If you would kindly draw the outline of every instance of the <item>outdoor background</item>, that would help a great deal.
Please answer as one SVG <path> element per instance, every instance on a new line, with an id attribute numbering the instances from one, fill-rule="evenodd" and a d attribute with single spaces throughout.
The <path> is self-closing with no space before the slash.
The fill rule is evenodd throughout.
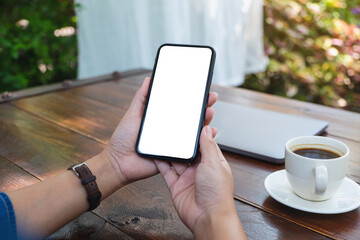
<path id="1" fill-rule="evenodd" d="M 360 112 L 360 5 L 359 0 L 328 0 L 318 1 L 296 0 L 264 0 L 264 47 L 270 61 L 266 71 L 262 73 L 247 75 L 245 83 L 241 87 L 297 99 Z M 75 6 L 72 0 L 52 1 L 35 0 L 31 1 L 23 0 L 2 0 L 0 6 L 0 93 L 76 78 L 77 70 L 77 51 Z"/>

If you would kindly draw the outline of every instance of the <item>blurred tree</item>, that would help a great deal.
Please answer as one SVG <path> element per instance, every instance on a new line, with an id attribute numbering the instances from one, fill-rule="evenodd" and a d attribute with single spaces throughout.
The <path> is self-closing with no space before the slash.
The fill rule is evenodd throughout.
<path id="1" fill-rule="evenodd" d="M 269 57 L 270 61 L 266 72 L 247 76 L 243 87 L 306 101 L 324 104 L 330 106 L 345 108 L 354 111 L 360 112 L 360 21 L 360 5 L 359 0 L 314 0 L 310 1 L 306 0 L 264 0 L 264 34 L 265 50 Z"/>
<path id="2" fill-rule="evenodd" d="M 0 6 L 0 93 L 4 91 L 11 91 L 33 86 L 70 79 L 76 78 L 77 56 L 77 46 L 75 30 L 76 26 L 76 19 L 74 9 L 73 0 L 55 0 L 51 1 L 37 0 L 28 1 L 26 0 L 1 0 Z"/>

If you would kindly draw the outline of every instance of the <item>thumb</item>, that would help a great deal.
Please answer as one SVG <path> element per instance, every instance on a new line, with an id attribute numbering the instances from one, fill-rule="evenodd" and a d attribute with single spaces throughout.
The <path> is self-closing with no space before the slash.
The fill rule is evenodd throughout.
<path id="1" fill-rule="evenodd" d="M 200 138 L 200 143 L 201 161 L 204 162 L 211 162 L 218 158 L 219 152 L 218 153 L 219 150 L 217 144 L 214 139 L 211 127 L 207 125 L 203 127 Z"/>
<path id="2" fill-rule="evenodd" d="M 137 114 L 142 114 L 146 101 L 147 94 L 149 89 L 150 82 L 150 78 L 148 77 L 146 77 L 143 82 L 143 83 L 139 89 L 137 91 L 129 107 L 128 112 L 134 113 Z"/>

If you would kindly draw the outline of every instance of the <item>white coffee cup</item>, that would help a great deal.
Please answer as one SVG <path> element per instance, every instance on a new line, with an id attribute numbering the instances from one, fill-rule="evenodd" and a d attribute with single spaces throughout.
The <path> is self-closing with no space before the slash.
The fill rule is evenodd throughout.
<path id="1" fill-rule="evenodd" d="M 344 143 L 332 138 L 317 136 L 305 136 L 303 137 L 297 137 L 290 140 L 286 143 L 285 158 L 285 167 L 288 180 L 295 193 L 302 198 L 312 201 L 323 201 L 331 198 L 336 192 L 341 185 L 345 177 L 347 169 L 349 156 L 349 148 Z M 326 150 L 337 154 L 339 157 L 328 159 L 318 159 L 306 157 L 293 153 L 300 149 L 309 149 L 307 148 Z"/>

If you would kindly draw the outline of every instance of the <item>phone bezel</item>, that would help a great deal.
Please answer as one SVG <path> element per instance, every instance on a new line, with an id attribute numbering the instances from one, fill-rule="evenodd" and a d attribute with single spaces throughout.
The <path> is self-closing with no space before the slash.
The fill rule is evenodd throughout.
<path id="1" fill-rule="evenodd" d="M 195 45 L 181 44 L 165 43 L 160 46 L 157 52 L 151 78 L 150 84 L 147 95 L 143 114 L 139 131 L 136 143 L 135 150 L 138 155 L 145 158 L 156 159 L 160 160 L 180 162 L 184 163 L 188 163 L 193 162 L 197 158 L 199 151 L 199 143 L 200 135 L 204 121 L 208 98 L 209 93 L 212 80 L 214 66 L 215 62 L 216 54 L 215 50 L 211 47 L 206 45 Z M 211 57 L 209 69 L 207 77 L 207 81 L 203 98 L 203 102 L 201 112 L 197 133 L 196 139 L 193 156 L 189 158 L 179 158 L 175 157 L 158 155 L 148 154 L 140 152 L 139 148 L 139 144 L 143 128 L 144 121 L 146 116 L 148 104 L 152 88 L 155 73 L 161 48 L 165 46 L 203 48 L 207 48 L 211 50 Z"/>

